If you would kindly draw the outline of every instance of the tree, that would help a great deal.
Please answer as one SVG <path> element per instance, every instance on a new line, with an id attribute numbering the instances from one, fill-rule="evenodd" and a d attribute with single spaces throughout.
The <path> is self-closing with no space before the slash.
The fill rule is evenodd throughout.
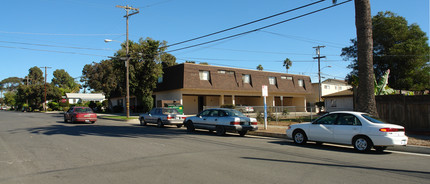
<path id="1" fill-rule="evenodd" d="M 260 64 L 255 68 L 258 70 L 262 71 L 263 70 L 263 66 Z"/>
<path id="2" fill-rule="evenodd" d="M 130 94 L 136 96 L 139 104 L 142 104 L 142 111 L 149 111 L 153 106 L 152 91 L 156 88 L 157 80 L 162 74 L 162 63 L 164 58 L 166 66 L 168 66 L 173 63 L 174 57 L 173 55 L 169 55 L 159 54 L 164 52 L 166 43 L 165 41 L 157 41 L 149 38 L 145 39 L 140 38 L 138 42 L 134 42 L 130 41 L 129 50 L 130 48 L 129 57 L 130 55 L 129 66 L 129 82 Z M 122 44 L 122 48 L 115 53 L 115 57 L 109 60 L 104 60 L 99 63 L 92 62 L 94 63 L 87 65 L 83 68 L 81 81 L 85 82 L 84 86 L 88 86 L 96 91 L 100 91 L 104 92 L 107 98 L 121 96 L 125 96 L 126 83 L 125 82 L 125 71 L 124 58 L 126 58 L 126 51 L 125 44 Z"/>
<path id="3" fill-rule="evenodd" d="M 373 50 L 372 27 L 371 15 L 370 6 L 370 0 L 355 0 L 355 19 L 357 39 L 357 56 L 358 68 L 359 86 L 357 90 L 357 111 L 366 112 L 378 116 L 378 113 L 376 107 L 376 102 L 374 92 L 374 79 L 372 51 Z"/>
<path id="4" fill-rule="evenodd" d="M 120 80 L 120 76 L 117 76 L 118 71 L 115 70 L 113 60 L 103 60 L 99 63 L 93 62 L 92 64 L 88 64 L 84 66 L 82 73 L 81 82 L 85 82 L 83 86 L 88 86 L 96 92 L 103 92 L 108 99 L 114 94 L 114 92 L 122 89 L 119 85 Z M 118 96 L 124 95 L 119 93 Z"/>
<path id="5" fill-rule="evenodd" d="M 417 90 L 422 91 L 426 89 L 430 89 L 429 78 L 430 78 L 429 53 L 428 39 L 423 31 L 416 24 L 408 25 L 407 21 L 402 17 L 388 11 L 386 12 L 380 12 L 372 18 L 373 30 L 373 42 L 374 46 L 373 53 L 373 64 L 376 78 L 379 79 L 384 75 L 385 71 L 391 70 L 391 74 L 389 78 L 389 82 L 390 86 L 396 89 L 413 90 Z M 351 40 L 354 45 L 342 49 L 342 55 L 347 59 L 353 59 L 352 65 L 348 66 L 354 70 L 348 75 L 349 79 L 358 74 L 357 51 L 357 40 Z"/>
<path id="6" fill-rule="evenodd" d="M 30 67 L 28 76 L 29 78 L 29 84 L 44 84 L 44 79 L 42 70 L 39 67 L 35 66 L 31 68 Z"/>
<path id="7" fill-rule="evenodd" d="M 10 106 L 15 106 L 16 104 L 16 98 L 15 100 L 16 93 L 12 91 L 10 91 L 4 94 L 4 103 Z"/>
<path id="8" fill-rule="evenodd" d="M 21 84 L 22 84 L 22 79 L 17 77 L 8 77 L 10 78 L 3 79 L 0 83 L 0 90 L 12 91 L 16 91 L 17 87 Z"/>
<path id="9" fill-rule="evenodd" d="M 163 53 L 162 55 L 161 53 L 161 60 L 163 68 L 164 68 L 176 65 L 176 57 L 171 54 L 167 53 Z"/>
<path id="10" fill-rule="evenodd" d="M 283 63 L 283 65 L 286 69 L 286 70 L 288 74 L 288 68 L 289 70 L 292 65 L 292 61 L 288 58 L 286 58 Z"/>
<path id="11" fill-rule="evenodd" d="M 64 69 L 58 69 L 53 72 L 53 76 L 54 76 L 52 80 L 52 84 L 60 88 L 63 88 L 65 92 L 77 92 L 80 90 L 80 86 L 79 84 L 75 82 L 74 78 L 69 75 Z"/>

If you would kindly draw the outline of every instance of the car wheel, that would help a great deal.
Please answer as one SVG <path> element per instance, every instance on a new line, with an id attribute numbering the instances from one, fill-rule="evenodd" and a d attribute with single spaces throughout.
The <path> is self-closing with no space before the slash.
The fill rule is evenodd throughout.
<path id="1" fill-rule="evenodd" d="M 192 132 L 196 130 L 195 129 L 194 125 L 192 121 L 187 121 L 186 123 L 186 127 L 188 132 Z"/>
<path id="2" fill-rule="evenodd" d="M 372 146 L 372 143 L 370 139 L 364 136 L 358 136 L 353 139 L 353 145 L 355 149 L 359 152 L 366 152 L 370 150 Z"/>
<path id="3" fill-rule="evenodd" d="M 94 121 L 89 122 L 92 124 L 93 124 L 96 122 Z"/>
<path id="4" fill-rule="evenodd" d="M 74 117 L 71 118 L 71 123 L 75 123 L 76 121 Z"/>
<path id="5" fill-rule="evenodd" d="M 140 125 L 142 126 L 146 126 L 147 124 L 145 120 L 143 119 L 145 118 L 141 118 L 140 121 Z"/>
<path id="6" fill-rule="evenodd" d="M 305 133 L 301 130 L 297 130 L 299 131 L 295 131 L 293 134 L 293 140 L 295 144 L 305 144 L 307 141 L 307 137 Z"/>
<path id="7" fill-rule="evenodd" d="M 180 125 L 177 125 L 176 124 L 177 128 L 181 128 L 183 125 L 181 123 Z"/>
<path id="8" fill-rule="evenodd" d="M 386 146 L 374 146 L 374 149 L 378 152 L 382 152 L 388 147 Z"/>
<path id="9" fill-rule="evenodd" d="M 164 124 L 163 123 L 159 118 L 157 122 L 157 127 L 160 128 L 164 127 Z"/>
<path id="10" fill-rule="evenodd" d="M 216 126 L 216 134 L 219 136 L 225 135 L 226 132 L 223 126 Z"/>
<path id="11" fill-rule="evenodd" d="M 246 130 L 242 130 L 244 131 L 238 131 L 239 135 L 242 137 L 244 137 L 247 133 L 249 131 Z"/>

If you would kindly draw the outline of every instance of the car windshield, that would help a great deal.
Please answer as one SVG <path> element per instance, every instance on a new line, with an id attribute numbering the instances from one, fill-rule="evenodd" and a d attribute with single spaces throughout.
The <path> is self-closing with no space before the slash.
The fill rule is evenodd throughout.
<path id="1" fill-rule="evenodd" d="M 176 110 L 178 109 L 168 108 L 167 109 L 163 109 L 163 114 L 178 114 L 180 113 Z"/>
<path id="2" fill-rule="evenodd" d="M 93 111 L 89 108 L 75 108 L 75 112 L 82 113 L 92 113 Z"/>
<path id="3" fill-rule="evenodd" d="M 228 110 L 224 110 L 228 117 L 229 116 L 233 116 L 242 117 L 247 117 L 244 115 L 239 111 L 232 109 L 226 109 Z"/>
<path id="4" fill-rule="evenodd" d="M 374 123 L 386 124 L 384 123 L 386 122 L 384 122 L 378 118 L 368 114 L 362 114 L 361 116 L 370 121 Z"/>

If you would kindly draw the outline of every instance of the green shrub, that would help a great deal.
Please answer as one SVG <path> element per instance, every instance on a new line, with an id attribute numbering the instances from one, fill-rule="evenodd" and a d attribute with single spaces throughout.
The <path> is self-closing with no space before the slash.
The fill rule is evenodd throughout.
<path id="1" fill-rule="evenodd" d="M 117 106 L 119 105 L 113 107 L 113 112 L 116 113 L 122 113 L 124 110 L 123 106 Z"/>
<path id="2" fill-rule="evenodd" d="M 224 104 L 219 107 L 224 108 L 226 108 L 235 109 L 235 105 L 231 104 Z"/>

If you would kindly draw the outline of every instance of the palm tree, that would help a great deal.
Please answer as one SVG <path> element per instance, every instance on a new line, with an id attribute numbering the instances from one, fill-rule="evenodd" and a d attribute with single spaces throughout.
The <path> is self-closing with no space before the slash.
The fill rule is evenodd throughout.
<path id="1" fill-rule="evenodd" d="M 358 70 L 359 86 L 357 90 L 357 111 L 370 113 L 377 116 L 378 115 L 376 106 L 376 102 L 374 92 L 373 52 L 372 24 L 370 6 L 370 0 L 355 0 L 355 17 L 357 40 L 357 48 Z"/>
<path id="2" fill-rule="evenodd" d="M 255 68 L 258 70 L 262 71 L 263 69 L 262 65 L 260 64 Z"/>
<path id="3" fill-rule="evenodd" d="M 287 74 L 288 72 L 288 68 L 289 70 L 292 65 L 292 61 L 288 58 L 286 58 L 283 63 L 283 65 L 286 69 Z"/>

